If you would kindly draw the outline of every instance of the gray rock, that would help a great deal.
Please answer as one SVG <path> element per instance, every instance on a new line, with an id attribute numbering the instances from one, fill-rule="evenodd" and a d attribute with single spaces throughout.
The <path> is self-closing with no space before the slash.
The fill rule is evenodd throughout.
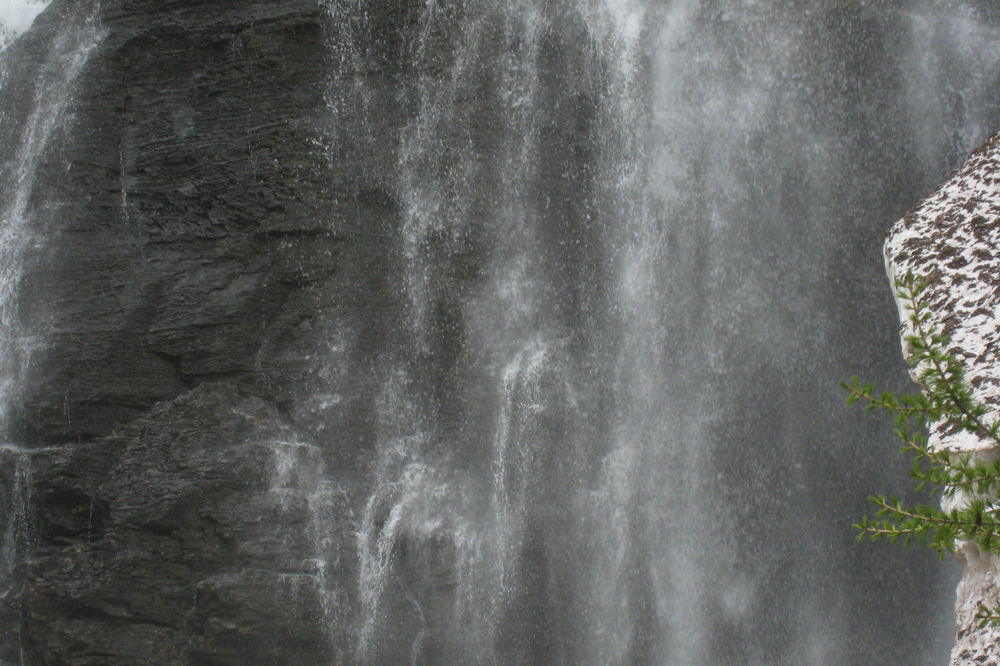
<path id="1" fill-rule="evenodd" d="M 414 13 L 406 3 L 379 5 L 363 51 L 328 7 L 318 0 L 177 2 L 109 1 L 100 4 L 57 0 L 8 52 L 9 119 L 30 119 L 41 70 L 57 66 L 56 45 L 84 28 L 101 31 L 35 171 L 18 293 L 22 384 L 8 430 L 20 447 L 6 457 L 30 460 L 30 492 L 20 514 L 3 518 L 33 526 L 18 548 L 11 593 L 0 601 L 0 623 L 21 628 L 0 638 L 0 662 L 60 664 L 325 664 L 349 661 L 354 571 L 352 502 L 362 501 L 375 379 L 370 370 L 392 310 L 389 244 L 382 239 L 398 225 L 399 212 L 389 182 L 398 132 L 408 114 L 399 74 Z M 24 122 L 4 122 L 0 160 L 12 164 Z M 372 103 L 358 101 L 337 105 L 362 85 Z M 18 185 L 9 167 L 1 172 L 5 196 Z M 377 132 L 352 132 L 363 121 Z"/>

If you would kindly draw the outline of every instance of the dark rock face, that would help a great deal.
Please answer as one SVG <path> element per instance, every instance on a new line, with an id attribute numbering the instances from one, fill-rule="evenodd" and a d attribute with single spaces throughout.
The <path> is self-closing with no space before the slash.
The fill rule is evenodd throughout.
<path id="1" fill-rule="evenodd" d="M 390 303 L 387 235 L 397 224 L 398 210 L 389 187 L 397 130 L 407 119 L 399 84 L 403 39 L 416 15 L 404 4 L 380 7 L 364 52 L 355 47 L 350 27 L 319 0 L 192 2 L 117 1 L 95 5 L 57 1 L 11 51 L 8 88 L 15 91 L 4 129 L 4 160 L 13 162 L 46 66 L 58 75 L 57 46 L 85 27 L 100 33 L 35 170 L 18 296 L 21 350 L 30 349 L 10 426 L 12 440 L 30 449 L 29 540 L 21 545 L 15 593 L 0 602 L 5 627 L 21 626 L 0 639 L 0 663 L 75 664 L 323 664 L 349 661 L 354 565 L 351 502 L 364 501 L 360 468 L 369 441 L 373 380 L 366 369 L 377 349 Z M 350 96 L 361 81 L 376 107 L 375 134 L 354 133 L 363 104 Z M 5 173 L 5 195 L 11 198 L 18 185 L 16 174 Z"/>
<path id="2" fill-rule="evenodd" d="M 325 582 L 328 571 L 314 545 L 317 530 L 328 529 L 334 506 L 322 495 L 316 470 L 323 471 L 318 449 L 296 442 L 271 403 L 236 392 L 226 384 L 203 384 L 95 443 L 44 450 L 34 457 L 35 545 L 27 566 L 28 587 L 23 602 L 23 630 L 29 654 L 40 663 L 255 663 L 296 664 L 329 663 L 334 647 L 323 619 L 333 610 Z"/>
<path id="3" fill-rule="evenodd" d="M 45 206 L 33 223 L 47 241 L 28 255 L 22 288 L 22 316 L 28 327 L 45 332 L 46 350 L 33 360 L 24 402 L 30 406 L 20 425 L 33 441 L 57 443 L 104 436 L 115 425 L 207 380 L 253 384 L 284 407 L 301 383 L 316 382 L 315 365 L 305 359 L 336 330 L 350 328 L 357 338 L 370 335 L 363 320 L 378 304 L 384 247 L 372 240 L 393 221 L 394 208 L 376 169 L 346 168 L 328 155 L 339 149 L 328 103 L 327 14 L 319 2 L 257 3 L 186 3 L 159 9 L 149 3 L 123 2 L 106 7 L 100 19 L 108 35 L 89 64 L 75 101 L 72 140 L 46 164 Z M 351 196 L 329 184 L 337 180 Z"/>

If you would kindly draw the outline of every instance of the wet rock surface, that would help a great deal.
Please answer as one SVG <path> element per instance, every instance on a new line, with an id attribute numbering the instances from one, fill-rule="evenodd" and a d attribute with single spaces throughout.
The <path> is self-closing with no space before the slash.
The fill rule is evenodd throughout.
<path id="1" fill-rule="evenodd" d="M 207 380 L 251 384 L 292 411 L 291 396 L 306 394 L 302 385 L 328 393 L 363 392 L 320 377 L 308 356 L 336 333 L 352 339 L 377 337 L 386 246 L 377 239 L 394 225 L 395 205 L 384 181 L 393 156 L 391 134 L 356 156 L 338 138 L 351 121 L 330 111 L 330 15 L 322 2 L 159 4 L 107 2 L 98 20 L 107 34 L 80 81 L 70 118 L 72 132 L 43 164 L 32 231 L 43 240 L 28 250 L 20 289 L 21 318 L 29 332 L 44 338 L 44 348 L 32 355 L 19 426 L 25 439 L 39 444 L 83 441 L 108 434 L 113 426 Z M 398 125 L 405 118 L 385 104 L 379 110 Z M 353 396 L 343 394 L 341 411 L 348 411 Z"/>
<path id="2" fill-rule="evenodd" d="M 400 216 L 389 184 L 397 128 L 407 121 L 401 85 L 402 42 L 415 16 L 405 3 L 378 4 L 363 51 L 329 5 L 315 0 L 74 3 L 56 1 L 9 52 L 7 89 L 16 91 L 4 127 L 2 186 L 8 199 L 18 190 L 15 164 L 38 112 L 32 105 L 47 73 L 58 74 L 58 46 L 89 28 L 95 44 L 37 164 L 18 292 L 20 387 L 8 430 L 31 468 L 27 510 L 28 533 L 17 553 L 16 589 L 0 601 L 0 622 L 19 629 L 0 638 L 0 663 L 75 664 L 328 664 L 348 660 L 354 560 L 352 518 L 367 448 L 375 379 L 370 370 L 391 307 L 388 235 Z M 381 131 L 347 140 L 362 119 Z M 374 101 L 374 117 L 359 116 Z"/>
<path id="3" fill-rule="evenodd" d="M 33 549 L 24 564 L 28 583 L 23 600 L 23 630 L 26 653 L 38 663 L 327 663 L 332 659 L 337 638 L 327 633 L 326 615 L 334 613 L 336 563 L 325 559 L 334 552 L 317 552 L 317 530 L 332 530 L 337 509 L 315 475 L 292 478 L 291 473 L 322 462 L 287 456 L 291 450 L 309 448 L 297 441 L 273 405 L 223 384 L 203 384 L 99 441 L 81 445 L 40 450 L 32 456 Z"/>

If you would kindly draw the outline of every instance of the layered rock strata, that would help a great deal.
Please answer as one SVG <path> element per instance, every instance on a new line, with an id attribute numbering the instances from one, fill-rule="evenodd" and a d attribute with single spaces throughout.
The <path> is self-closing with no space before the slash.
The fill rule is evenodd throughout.
<path id="1" fill-rule="evenodd" d="M 1000 405 L 1000 280 L 997 270 L 1000 249 L 1000 135 L 995 135 L 969 157 L 966 163 L 945 184 L 905 216 L 889 233 L 885 245 L 886 270 L 893 285 L 910 270 L 930 284 L 925 295 L 933 323 L 951 337 L 950 351 L 961 361 L 976 398 L 996 413 Z M 957 592 L 956 615 L 957 633 L 951 666 L 1000 665 L 1000 628 L 979 628 L 975 616 L 982 605 L 999 606 L 998 557 L 981 551 L 975 543 L 964 543 L 956 550 L 956 557 L 965 570 Z M 930 445 L 954 452 L 971 453 L 987 462 L 997 459 L 996 444 L 968 431 L 955 432 L 939 424 L 931 430 Z M 913 332 L 906 303 L 899 301 L 901 330 L 906 355 L 905 338 Z"/>
<path id="2" fill-rule="evenodd" d="M 10 208 L 21 233 L 6 246 L 4 275 L 20 306 L 4 321 L 5 348 L 17 357 L 18 393 L 8 395 L 8 442 L 0 451 L 1 474 L 27 487 L 0 510 L 9 537 L 4 560 L 18 563 L 0 596 L 0 664 L 323 664 L 348 662 L 355 578 L 353 502 L 364 501 L 363 453 L 370 444 L 375 381 L 371 368 L 391 305 L 387 242 L 400 218 L 390 182 L 398 132 L 409 116 L 402 88 L 405 36 L 415 29 L 418 6 L 378 2 L 359 38 L 331 5 L 317 0 L 187 0 L 180 2 L 55 0 L 33 28 L 5 51 L 0 183 L 4 203 L 23 197 L 24 206 Z M 42 94 L 47 81 L 74 66 L 55 107 Z M 73 49 L 86 30 L 89 50 Z"/>

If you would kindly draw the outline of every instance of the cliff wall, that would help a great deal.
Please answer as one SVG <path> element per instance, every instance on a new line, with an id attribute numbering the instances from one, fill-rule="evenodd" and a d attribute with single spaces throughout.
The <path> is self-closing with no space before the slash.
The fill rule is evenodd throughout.
<path id="1" fill-rule="evenodd" d="M 365 498 L 359 466 L 371 439 L 372 363 L 391 303 L 386 242 L 400 217 L 389 184 L 398 132 L 407 119 L 404 40 L 417 16 L 406 3 L 376 3 L 361 36 L 320 0 L 109 1 L 94 3 L 57 0 L 5 55 L 7 109 L 2 136 L 4 200 L 22 203 L 5 211 L 16 264 L 5 278 L 18 304 L 5 344 L 18 379 L 7 396 L 8 459 L 26 459 L 30 475 L 19 515 L 6 518 L 31 524 L 29 541 L 19 544 L 16 594 L 0 600 L 7 630 L 0 640 L 0 662 L 50 664 L 314 664 L 346 661 L 355 564 L 352 504 Z M 355 131 L 361 122 L 378 131 Z"/>

